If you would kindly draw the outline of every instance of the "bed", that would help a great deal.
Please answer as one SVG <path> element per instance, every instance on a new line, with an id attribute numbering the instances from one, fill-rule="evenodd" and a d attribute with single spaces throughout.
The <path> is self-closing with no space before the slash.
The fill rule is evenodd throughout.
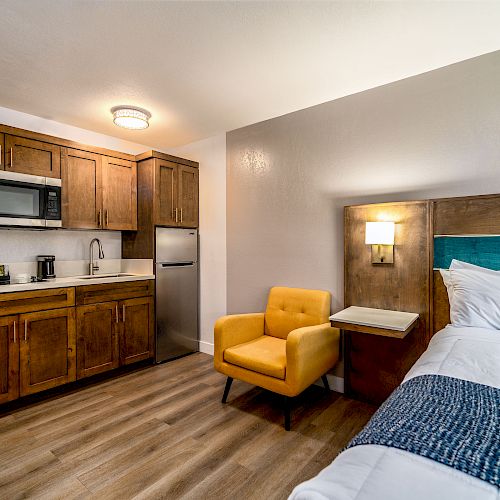
<path id="1" fill-rule="evenodd" d="M 421 314 L 423 321 L 420 336 L 426 335 L 427 348 L 405 375 L 402 382 L 382 405 L 367 425 L 335 460 L 314 478 L 297 486 L 290 496 L 290 500 L 417 500 L 500 500 L 500 195 L 479 196 L 430 200 L 426 205 L 410 204 L 413 208 L 418 206 L 427 217 L 425 227 L 416 223 L 416 215 L 403 203 L 404 210 L 393 204 L 362 206 L 347 212 L 345 244 L 353 250 L 346 260 L 346 268 L 356 279 L 346 281 L 346 304 L 393 308 L 406 307 Z M 363 256 L 362 223 L 380 215 L 398 220 L 400 241 L 412 243 L 398 247 L 394 268 L 367 267 Z M 409 269 L 413 271 L 418 268 L 425 275 L 414 281 L 404 273 Z M 407 283 L 412 283 L 412 289 L 403 294 L 397 287 L 404 289 Z M 410 256 L 403 253 L 405 249 L 414 249 Z M 359 281 L 369 283 L 368 287 L 359 287 Z M 367 280 L 359 280 L 359 276 L 369 276 Z M 424 250 L 417 245 L 425 241 Z M 397 280 L 403 275 L 406 281 Z"/>
<path id="2" fill-rule="evenodd" d="M 290 496 L 290 500 L 323 500 L 327 499 L 344 500 L 401 500 L 425 499 L 430 500 L 500 500 L 500 491 L 497 486 L 425 457 L 396 448 L 370 444 L 351 447 L 343 452 L 316 477 L 297 486 Z M 500 389 L 500 330 L 468 327 L 457 328 L 449 325 L 433 336 L 427 349 L 407 374 L 402 384 L 430 375 L 440 375 Z M 498 435 L 498 450 L 500 450 L 500 435 Z"/>

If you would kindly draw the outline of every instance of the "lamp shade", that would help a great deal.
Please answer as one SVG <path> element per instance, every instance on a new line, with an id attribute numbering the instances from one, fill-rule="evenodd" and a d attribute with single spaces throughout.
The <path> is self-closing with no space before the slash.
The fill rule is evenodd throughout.
<path id="1" fill-rule="evenodd" d="M 394 245 L 395 223 L 393 222 L 366 222 L 366 234 L 365 243 L 371 245 Z"/>

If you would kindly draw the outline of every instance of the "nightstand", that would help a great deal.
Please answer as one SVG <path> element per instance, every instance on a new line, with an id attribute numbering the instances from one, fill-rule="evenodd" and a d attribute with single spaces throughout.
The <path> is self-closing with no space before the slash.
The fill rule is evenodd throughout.
<path id="1" fill-rule="evenodd" d="M 329 318 L 333 326 L 351 331 L 402 339 L 414 328 L 419 317 L 417 313 L 412 313 L 380 309 L 351 306 L 333 315 Z"/>
<path id="2" fill-rule="evenodd" d="M 418 324 L 419 314 L 406 312 L 351 306 L 331 316 L 330 320 L 332 325 L 343 330 L 345 351 L 345 392 L 349 396 L 376 404 L 382 403 L 399 384 L 413 363 L 418 357 L 417 353 L 413 356 L 408 356 L 408 351 L 413 343 L 411 337 Z"/>

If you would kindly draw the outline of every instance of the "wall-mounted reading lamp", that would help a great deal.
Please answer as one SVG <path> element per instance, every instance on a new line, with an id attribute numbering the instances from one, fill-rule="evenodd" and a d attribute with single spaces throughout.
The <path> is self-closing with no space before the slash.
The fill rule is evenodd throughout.
<path id="1" fill-rule="evenodd" d="M 371 248 L 372 264 L 392 264 L 394 261 L 394 246 L 395 222 L 366 222 L 366 234 L 365 243 L 372 246 Z"/>

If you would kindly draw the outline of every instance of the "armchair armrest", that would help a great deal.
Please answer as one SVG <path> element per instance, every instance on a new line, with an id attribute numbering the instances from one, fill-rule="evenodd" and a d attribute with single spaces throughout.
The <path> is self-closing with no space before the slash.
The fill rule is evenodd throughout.
<path id="1" fill-rule="evenodd" d="M 264 334 L 264 313 L 250 313 L 248 314 L 243 314 L 223 316 L 216 321 L 214 328 L 214 361 L 216 369 L 223 360 L 224 349 L 256 339 Z"/>
<path id="2" fill-rule="evenodd" d="M 286 369 L 286 382 L 297 394 L 313 383 L 331 368 L 332 368 L 339 358 L 339 344 L 340 332 L 338 328 L 331 327 L 330 323 L 323 323 L 325 324 L 299 328 L 290 332 L 287 338 L 286 347 L 287 368 Z"/>

